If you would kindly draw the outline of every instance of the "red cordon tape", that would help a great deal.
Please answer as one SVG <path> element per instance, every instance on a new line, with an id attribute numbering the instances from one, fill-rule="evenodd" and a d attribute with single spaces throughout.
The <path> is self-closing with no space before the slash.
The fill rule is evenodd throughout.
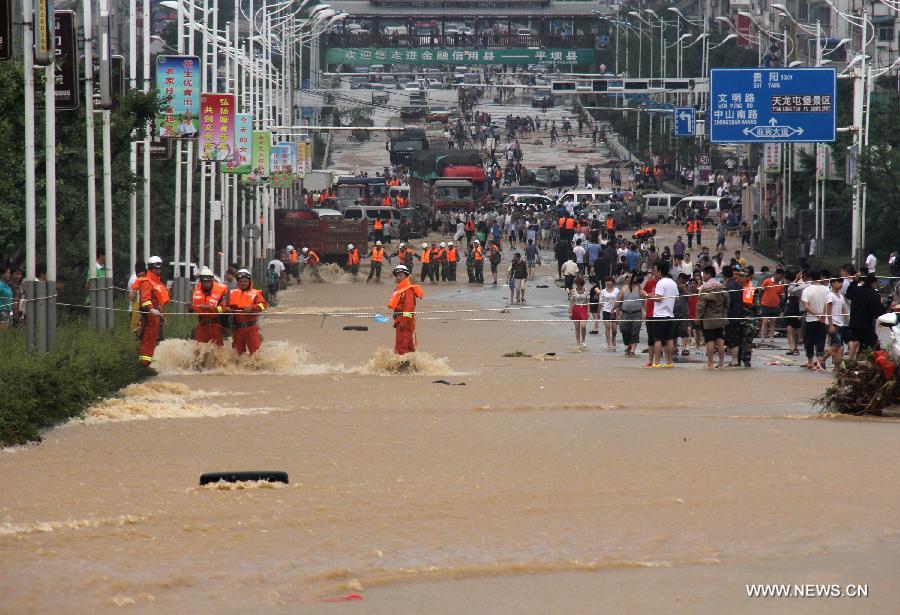
<path id="1" fill-rule="evenodd" d="M 320 601 L 322 602 L 332 602 L 359 601 L 363 600 L 363 596 L 359 594 L 347 594 L 347 595 L 329 598 L 325 598 Z"/>

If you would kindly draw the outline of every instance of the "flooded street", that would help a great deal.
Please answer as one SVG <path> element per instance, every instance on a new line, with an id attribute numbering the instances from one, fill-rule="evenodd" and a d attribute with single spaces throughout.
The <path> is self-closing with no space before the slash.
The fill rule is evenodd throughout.
<path id="1" fill-rule="evenodd" d="M 644 610 L 808 612 L 896 612 L 900 555 L 900 467 L 896 462 L 899 423 L 882 420 L 839 420 L 817 417 L 810 400 L 820 394 L 830 379 L 785 364 L 709 373 L 698 361 L 667 370 L 643 370 L 641 361 L 606 352 L 600 339 L 591 339 L 589 352 L 575 353 L 570 324 L 464 321 L 469 318 L 561 319 L 558 307 L 501 314 L 459 310 L 504 306 L 506 288 L 427 285 L 422 310 L 447 310 L 422 316 L 417 332 L 422 356 L 411 359 L 413 374 L 392 374 L 393 329 L 368 318 L 297 316 L 296 312 L 381 311 L 392 287 L 391 283 L 293 285 L 265 321 L 263 351 L 250 362 L 217 350 L 197 358 L 189 343 L 173 340 L 159 348 L 158 376 L 92 408 L 87 418 L 47 433 L 42 444 L 0 452 L 0 603 L 2 612 L 87 612 L 132 607 L 172 612 L 455 612 L 467 611 L 580 612 Z M 869 598 L 821 600 L 747 599 L 745 585 L 753 583 L 869 584 Z M 196 486 L 203 471 L 284 470 L 290 485 L 245 485 L 231 489 Z M 565 295 L 550 282 L 547 289 L 529 288 L 529 305 L 561 304 Z M 322 603 L 323 598 L 362 596 L 361 605 Z M 368 331 L 343 331 L 347 325 L 368 325 Z M 532 357 L 502 357 L 517 350 Z"/>

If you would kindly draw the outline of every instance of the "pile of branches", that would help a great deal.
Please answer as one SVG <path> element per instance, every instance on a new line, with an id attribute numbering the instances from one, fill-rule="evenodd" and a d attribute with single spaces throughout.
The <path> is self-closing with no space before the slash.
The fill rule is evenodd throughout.
<path id="1" fill-rule="evenodd" d="M 887 377 L 883 364 L 884 360 L 871 351 L 863 351 L 853 360 L 845 360 L 843 369 L 838 372 L 833 383 L 815 402 L 822 408 L 822 412 L 858 415 L 881 415 L 883 409 L 900 402 L 900 389 L 897 385 L 897 375 L 892 373 L 890 378 Z"/>

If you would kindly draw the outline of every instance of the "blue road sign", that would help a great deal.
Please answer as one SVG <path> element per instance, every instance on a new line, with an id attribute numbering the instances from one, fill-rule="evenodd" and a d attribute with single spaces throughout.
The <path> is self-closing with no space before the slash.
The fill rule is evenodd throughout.
<path id="1" fill-rule="evenodd" d="M 692 107 L 677 107 L 674 111 L 674 136 L 678 137 L 682 136 L 695 137 L 695 109 Z"/>
<path id="2" fill-rule="evenodd" d="M 746 68 L 742 69 L 712 69 L 710 83 L 709 123 L 710 141 L 722 143 L 742 143 L 834 142 L 836 137 L 836 70 L 832 68 Z"/>

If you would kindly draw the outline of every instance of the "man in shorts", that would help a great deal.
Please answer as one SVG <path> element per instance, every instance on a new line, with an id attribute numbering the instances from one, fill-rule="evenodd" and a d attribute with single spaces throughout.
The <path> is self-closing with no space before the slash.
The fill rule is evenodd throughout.
<path id="1" fill-rule="evenodd" d="M 670 266 L 668 261 L 660 260 L 655 265 L 654 277 L 657 279 L 653 293 L 648 296 L 654 303 L 652 319 L 648 317 L 648 321 L 652 320 L 652 328 L 654 339 L 654 353 L 658 362 L 665 354 L 665 363 L 656 364 L 650 366 L 669 368 L 673 367 L 674 341 L 677 335 L 677 329 L 674 317 L 674 309 L 675 301 L 679 294 L 677 284 L 669 275 Z"/>
<path id="2" fill-rule="evenodd" d="M 765 279 L 761 284 L 762 294 L 760 301 L 760 314 L 762 318 L 759 337 L 765 342 L 768 329 L 768 335 L 770 342 L 774 341 L 775 320 L 780 316 L 782 300 L 785 294 L 784 275 L 784 270 L 781 268 L 777 268 L 773 277 Z"/>

